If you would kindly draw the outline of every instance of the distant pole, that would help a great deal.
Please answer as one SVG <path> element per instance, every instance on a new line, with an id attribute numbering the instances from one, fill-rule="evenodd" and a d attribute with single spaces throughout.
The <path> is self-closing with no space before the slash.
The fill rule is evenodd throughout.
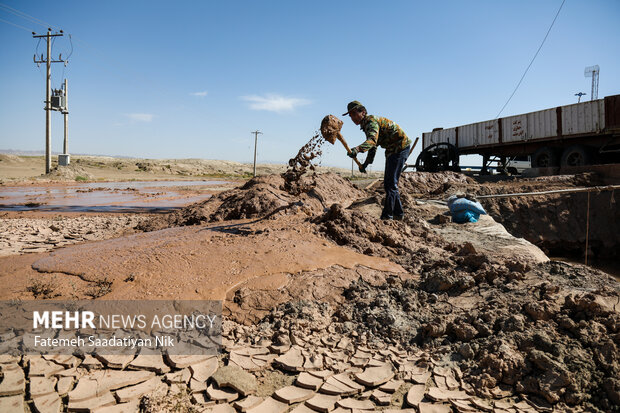
<path id="1" fill-rule="evenodd" d="M 576 93 L 575 96 L 578 96 L 578 103 L 580 103 L 580 99 L 581 97 L 586 95 L 586 93 L 580 92 L 578 93 Z"/>
<path id="2" fill-rule="evenodd" d="M 592 77 L 591 97 L 591 101 L 598 99 L 598 91 L 599 81 L 600 67 L 597 65 L 593 65 L 595 66 L 586 67 L 584 71 L 584 77 Z"/>
<path id="3" fill-rule="evenodd" d="M 257 148 L 257 140 L 258 134 L 262 134 L 263 133 L 257 130 L 253 132 L 252 132 L 255 136 L 255 140 L 254 157 L 253 176 L 254 177 L 256 177 L 256 166 Z"/>
<path id="4" fill-rule="evenodd" d="M 354 161 L 352 158 L 351 163 L 352 161 L 351 166 L 351 177 L 354 178 Z"/>
<path id="5" fill-rule="evenodd" d="M 59 55 L 59 60 L 51 60 L 51 37 L 63 36 L 62 30 L 56 34 L 51 34 L 51 28 L 48 28 L 48 31 L 46 35 L 37 35 L 33 32 L 33 38 L 46 38 L 47 46 L 47 57 L 44 61 L 43 55 L 39 61 L 35 55 L 33 61 L 38 64 L 46 63 L 47 74 L 46 79 L 46 97 L 44 110 L 46 111 L 46 174 L 50 173 L 51 169 L 51 109 L 52 111 L 51 102 L 51 63 L 64 62 Z"/>

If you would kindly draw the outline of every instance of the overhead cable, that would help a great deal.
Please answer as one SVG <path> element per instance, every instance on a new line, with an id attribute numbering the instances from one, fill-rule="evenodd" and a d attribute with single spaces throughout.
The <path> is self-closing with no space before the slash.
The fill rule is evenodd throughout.
<path id="1" fill-rule="evenodd" d="M 566 0 L 563 0 L 549 28 L 546 34 L 534 56 L 530 62 L 518 83 L 514 90 L 495 118 L 495 119 L 499 118 L 499 117 L 514 95 L 519 87 L 523 80 L 533 63 L 539 53 L 547 38 L 561 10 Z"/>

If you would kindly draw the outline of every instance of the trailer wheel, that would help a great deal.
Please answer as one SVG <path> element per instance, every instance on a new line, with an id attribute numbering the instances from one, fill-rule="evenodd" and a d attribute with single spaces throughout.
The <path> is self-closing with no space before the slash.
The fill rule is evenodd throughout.
<path id="1" fill-rule="evenodd" d="M 532 157 L 532 168 L 545 168 L 559 166 L 558 157 L 555 151 L 548 147 L 542 147 L 536 151 Z"/>
<path id="2" fill-rule="evenodd" d="M 561 166 L 563 167 L 582 166 L 591 164 L 591 159 L 589 150 L 585 147 L 581 145 L 575 145 L 566 149 L 563 153 L 561 161 Z"/>
<path id="3" fill-rule="evenodd" d="M 449 171 L 460 172 L 458 149 L 453 145 L 445 142 L 443 143 L 434 144 L 424 149 L 419 155 L 416 161 L 416 171 L 421 172 L 432 172 Z"/>

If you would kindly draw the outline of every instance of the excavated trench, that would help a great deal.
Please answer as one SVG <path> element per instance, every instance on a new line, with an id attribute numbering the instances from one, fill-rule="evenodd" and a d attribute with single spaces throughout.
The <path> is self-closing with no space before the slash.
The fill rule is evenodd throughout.
<path id="1" fill-rule="evenodd" d="M 510 177 L 499 179 L 472 178 L 450 172 L 432 174 L 422 173 L 405 173 L 401 181 L 401 193 L 414 198 L 445 199 L 454 194 L 467 193 L 476 195 L 491 217 L 505 227 L 513 236 L 525 239 L 542 249 L 547 256 L 575 263 L 584 263 L 587 254 L 588 264 L 616 276 L 620 275 L 620 210 L 618 206 L 618 190 L 608 189 L 608 185 L 615 183 L 604 180 L 600 175 L 593 173 L 533 178 L 518 178 Z M 581 188 L 593 188 L 592 192 L 567 192 L 518 196 L 513 194 L 575 190 Z M 509 195 L 487 199 L 484 197 Z"/>
<path id="2" fill-rule="evenodd" d="M 548 256 L 573 262 L 584 262 L 587 253 L 588 263 L 596 268 L 598 264 L 606 271 L 617 277 L 620 272 L 619 256 L 620 250 L 620 210 L 615 198 L 617 194 L 612 190 L 599 191 L 517 197 L 482 199 L 481 201 L 488 213 L 514 236 L 524 238 L 541 248 Z"/>

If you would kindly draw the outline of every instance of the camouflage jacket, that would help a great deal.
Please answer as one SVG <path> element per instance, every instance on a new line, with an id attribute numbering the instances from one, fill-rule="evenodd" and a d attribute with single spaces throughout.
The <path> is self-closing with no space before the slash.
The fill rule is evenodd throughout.
<path id="1" fill-rule="evenodd" d="M 411 144 L 411 141 L 399 125 L 389 119 L 372 115 L 366 115 L 362 120 L 360 124 L 360 128 L 366 135 L 367 140 L 358 146 L 359 152 L 365 152 L 374 147 L 380 146 L 386 150 L 385 154 L 388 156 L 401 151 Z"/>

